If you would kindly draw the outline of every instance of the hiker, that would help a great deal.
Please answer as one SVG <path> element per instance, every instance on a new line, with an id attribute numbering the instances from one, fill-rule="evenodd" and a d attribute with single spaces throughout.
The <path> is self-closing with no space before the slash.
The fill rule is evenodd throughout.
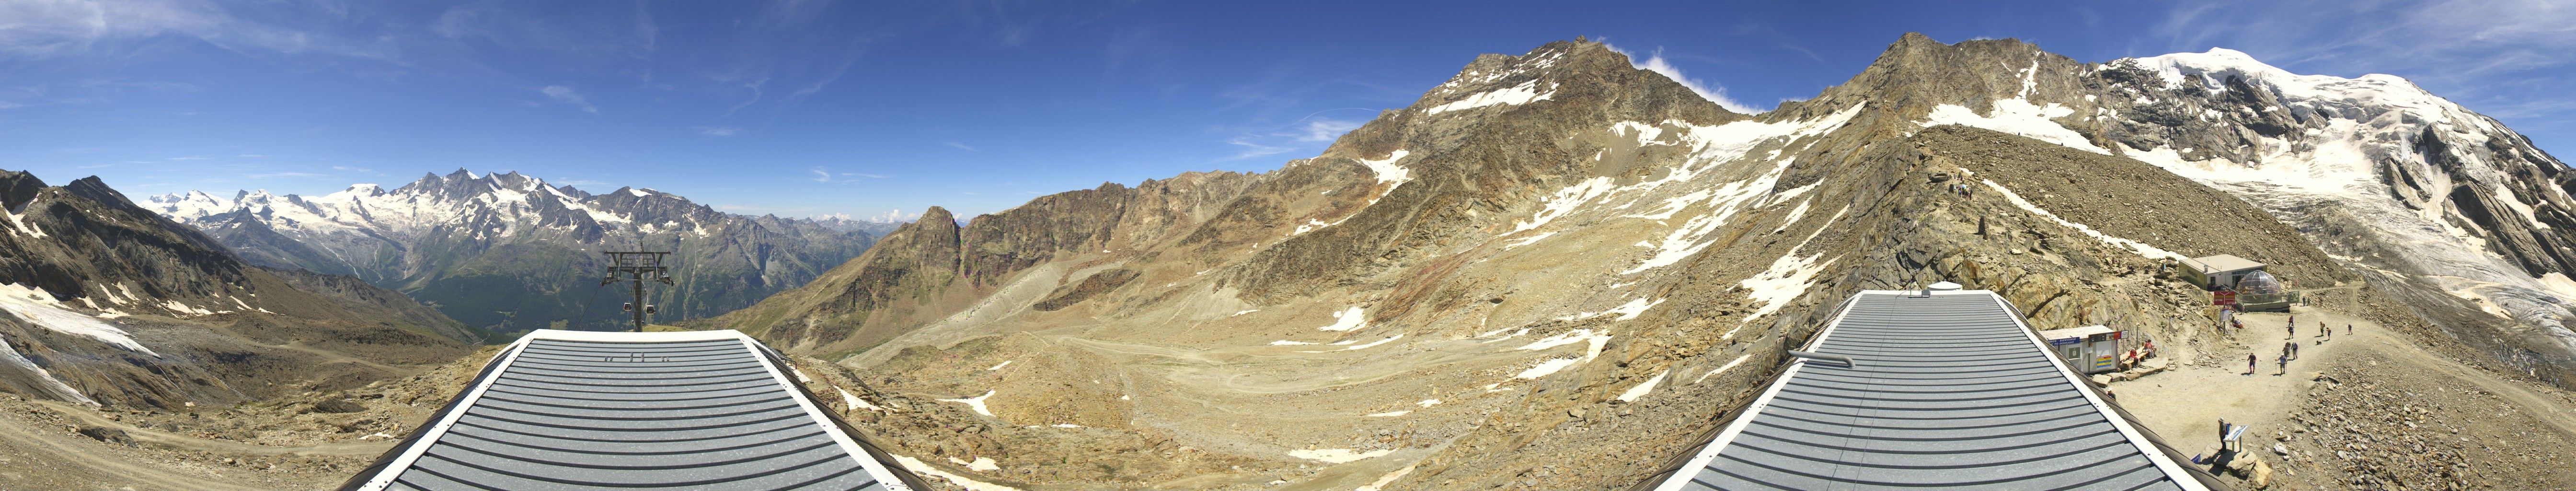
<path id="1" fill-rule="evenodd" d="M 2353 334 L 2352 333 L 2352 324 L 2347 323 L 2347 335 Z"/>
<path id="2" fill-rule="evenodd" d="M 2288 359 L 2285 355 L 2285 357 L 2277 358 L 2276 362 L 2278 366 L 2278 371 L 2276 375 L 2286 375 L 2286 366 Z"/>
<path id="3" fill-rule="evenodd" d="M 2250 375 L 2254 374 L 2257 361 L 2257 355 L 2250 353 L 2248 355 L 2248 367 L 2246 374 Z"/>
<path id="4" fill-rule="evenodd" d="M 2280 357 L 2287 359 L 2294 351 L 2296 346 L 2294 341 L 2290 342 L 2285 342 L 2281 350 Z"/>
<path id="5" fill-rule="evenodd" d="M 2295 337 L 2295 332 L 2296 324 L 2294 318 L 2286 327 L 2288 331 L 2288 336 L 2284 339 L 2291 339 Z"/>
<path id="6" fill-rule="evenodd" d="M 2300 350 L 2300 346 L 2294 342 L 2289 343 L 2290 351 L 2290 355 L 2294 358 L 2296 358 Z"/>

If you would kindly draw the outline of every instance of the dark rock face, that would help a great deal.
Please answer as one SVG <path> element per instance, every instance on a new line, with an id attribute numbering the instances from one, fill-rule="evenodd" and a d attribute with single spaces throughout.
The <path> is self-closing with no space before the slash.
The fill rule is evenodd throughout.
<path id="1" fill-rule="evenodd" d="M 26 363 L 0 363 L 0 390 L 62 400 L 170 408 L 190 403 L 220 404 L 292 390 L 359 384 L 396 374 L 381 364 L 441 363 L 464 352 L 460 339 L 480 340 L 480 335 L 393 292 L 345 278 L 271 271 L 242 263 L 214 239 L 139 207 L 92 176 L 56 188 L 22 172 L 0 172 L 0 197 L 13 204 L 0 239 L 0 284 L 14 293 L 0 327 L 9 355 Z M 298 289 L 299 283 L 330 293 L 321 295 Z"/>
<path id="2" fill-rule="evenodd" d="M 606 250 L 670 250 L 676 286 L 648 288 L 663 320 L 710 316 L 745 307 L 776 292 L 799 285 L 866 249 L 875 238 L 862 224 L 726 214 L 660 191 L 626 188 L 596 195 L 515 173 L 476 176 L 461 170 L 444 176 L 432 175 L 390 191 L 367 185 L 321 197 L 242 192 L 227 200 L 202 193 L 154 197 L 153 208 L 207 232 L 250 262 L 274 267 L 353 276 L 404 292 L 475 328 L 507 333 L 542 328 L 619 329 L 628 318 L 619 310 L 626 297 L 597 285 Z"/>

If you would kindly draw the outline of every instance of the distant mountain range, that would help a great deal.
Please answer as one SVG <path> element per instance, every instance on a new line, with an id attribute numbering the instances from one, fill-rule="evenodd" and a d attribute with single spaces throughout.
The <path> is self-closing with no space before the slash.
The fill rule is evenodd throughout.
<path id="1" fill-rule="evenodd" d="M 199 229 L 252 263 L 354 277 L 403 292 L 466 324 L 504 334 L 542 328 L 603 330 L 624 327 L 626 294 L 598 285 L 605 266 L 602 250 L 670 250 L 676 286 L 652 288 L 663 320 L 710 316 L 745 307 L 776 292 L 796 286 L 864 251 L 888 224 L 842 219 L 813 220 L 723 213 L 673 194 L 629 187 L 598 195 L 515 173 L 478 175 L 461 169 L 444 176 L 431 174 L 391 191 L 369 183 L 315 198 L 247 190 L 225 197 L 202 192 L 155 196 L 146 204 L 155 212 Z"/>
<path id="2" fill-rule="evenodd" d="M 226 404 L 312 390 L 347 388 L 407 373 L 408 367 L 443 363 L 468 352 L 464 340 L 479 340 L 486 333 L 455 322 L 394 292 L 343 277 L 264 268 L 243 263 L 212 238 L 141 208 L 93 176 L 52 187 L 28 173 L 0 171 L 0 208 L 5 208 L 5 223 L 0 223 L 0 391 L 64 401 L 176 410 L 198 404 Z"/>

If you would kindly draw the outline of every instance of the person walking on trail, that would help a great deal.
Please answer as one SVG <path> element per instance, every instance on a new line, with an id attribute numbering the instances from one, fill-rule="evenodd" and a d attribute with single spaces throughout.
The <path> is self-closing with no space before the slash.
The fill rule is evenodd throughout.
<path id="1" fill-rule="evenodd" d="M 2296 323 L 2293 317 L 2293 320 L 2287 324 L 2286 328 L 2288 332 L 2285 339 L 2293 339 L 2295 336 Z"/>
<path id="2" fill-rule="evenodd" d="M 2300 350 L 2300 346 L 2294 341 L 2289 344 L 2290 350 L 2290 354 L 2292 358 L 2297 358 L 2299 354 Z"/>
<path id="3" fill-rule="evenodd" d="M 2258 358 L 2256 354 L 2248 353 L 2248 368 L 2245 373 L 2248 375 L 2254 374 Z"/>
<path id="4" fill-rule="evenodd" d="M 2353 334 L 2352 333 L 2352 324 L 2347 323 L 2347 335 Z"/>
<path id="5" fill-rule="evenodd" d="M 2276 375 L 2286 375 L 2286 366 L 2288 359 L 2285 355 L 2285 357 L 2277 358 L 2278 372 L 2277 370 Z"/>

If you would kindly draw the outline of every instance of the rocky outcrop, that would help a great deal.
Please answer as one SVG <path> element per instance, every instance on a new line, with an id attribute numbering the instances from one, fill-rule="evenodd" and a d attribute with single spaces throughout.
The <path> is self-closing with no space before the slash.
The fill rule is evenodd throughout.
<path id="1" fill-rule="evenodd" d="M 961 227 L 945 208 L 931 207 L 917 221 L 901 226 L 877 242 L 868 252 L 800 288 L 774 296 L 750 308 L 686 325 L 731 328 L 757 332 L 774 345 L 802 350 L 841 350 L 878 343 L 906 329 L 943 318 L 961 307 L 957 304 L 1002 287 L 1005 280 L 1035 265 L 1093 251 L 1133 250 L 1175 240 L 1181 225 L 1204 222 L 1233 194 L 1243 192 L 1259 176 L 1221 172 L 1187 174 L 1164 180 L 1149 180 L 1133 188 L 1111 182 L 1094 189 L 1044 196 L 1010 210 L 976 217 Z"/>

